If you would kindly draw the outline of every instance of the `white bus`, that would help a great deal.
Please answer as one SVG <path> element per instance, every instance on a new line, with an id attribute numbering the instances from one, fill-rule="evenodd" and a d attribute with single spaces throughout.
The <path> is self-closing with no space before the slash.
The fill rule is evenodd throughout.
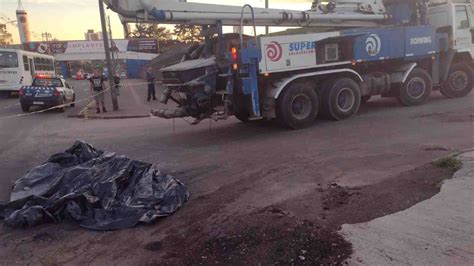
<path id="1" fill-rule="evenodd" d="M 15 49 L 8 49 L 0 48 L 0 92 L 17 92 L 21 86 L 27 85 L 31 85 L 33 78 L 39 75 L 55 75 L 55 62 L 53 56 L 31 52 Z"/>

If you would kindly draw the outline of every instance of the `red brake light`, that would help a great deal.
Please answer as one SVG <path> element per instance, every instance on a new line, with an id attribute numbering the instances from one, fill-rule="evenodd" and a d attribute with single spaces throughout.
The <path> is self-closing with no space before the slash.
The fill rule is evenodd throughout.
<path id="1" fill-rule="evenodd" d="M 39 74 L 40 75 L 36 75 L 35 77 L 40 79 L 43 78 L 52 78 L 52 76 L 51 75 L 47 75 Z"/>
<path id="2" fill-rule="evenodd" d="M 25 89 L 21 88 L 19 90 L 19 96 L 24 96 L 24 90 Z"/>
<path id="3" fill-rule="evenodd" d="M 232 47 L 231 50 L 232 61 L 235 62 L 237 61 L 237 49 L 234 47 Z"/>

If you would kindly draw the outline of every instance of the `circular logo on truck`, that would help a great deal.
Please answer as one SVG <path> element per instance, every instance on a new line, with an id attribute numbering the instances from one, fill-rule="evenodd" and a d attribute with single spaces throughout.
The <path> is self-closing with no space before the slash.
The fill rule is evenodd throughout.
<path id="1" fill-rule="evenodd" d="M 282 48 L 280 44 L 277 42 L 273 41 L 269 43 L 266 48 L 266 57 L 272 61 L 277 61 L 281 59 L 282 55 Z"/>
<path id="2" fill-rule="evenodd" d="M 366 49 L 367 53 L 371 56 L 375 56 L 380 53 L 381 47 L 381 41 L 379 36 L 375 34 L 372 34 L 368 36 L 366 40 Z"/>

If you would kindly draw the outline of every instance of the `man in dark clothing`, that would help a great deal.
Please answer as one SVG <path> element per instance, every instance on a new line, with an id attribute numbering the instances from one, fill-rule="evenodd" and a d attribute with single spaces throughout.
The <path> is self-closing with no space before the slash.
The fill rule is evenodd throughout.
<path id="1" fill-rule="evenodd" d="M 116 95 L 119 96 L 120 94 L 120 89 L 119 91 L 120 83 L 120 76 L 118 71 L 117 70 L 114 76 L 114 86 Z"/>
<path id="2" fill-rule="evenodd" d="M 105 77 L 101 75 L 98 69 L 96 69 L 93 75 L 89 78 L 90 84 L 91 95 L 94 95 L 94 99 L 96 104 L 97 112 L 98 113 L 100 113 L 101 109 L 100 108 L 102 105 L 102 111 L 107 113 L 104 102 L 105 98 L 103 90 L 104 90 Z"/>
<path id="3" fill-rule="evenodd" d="M 148 84 L 148 88 L 147 101 L 148 101 L 152 100 L 150 99 L 157 100 L 156 95 L 154 82 L 156 78 L 153 74 L 152 72 L 152 68 L 150 67 L 148 67 L 146 74 L 146 79 Z"/>

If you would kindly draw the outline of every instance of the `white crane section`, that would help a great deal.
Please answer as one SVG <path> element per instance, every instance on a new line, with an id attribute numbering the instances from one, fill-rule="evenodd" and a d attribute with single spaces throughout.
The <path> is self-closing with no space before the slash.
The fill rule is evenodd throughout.
<path id="1" fill-rule="evenodd" d="M 332 0 L 321 3 L 321 0 L 314 1 L 310 10 L 305 11 L 264 8 L 254 8 L 254 20 L 249 8 L 242 10 L 242 6 L 235 6 L 212 4 L 194 3 L 176 0 L 104 0 L 107 6 L 120 15 L 122 22 L 143 22 L 165 24 L 179 24 L 208 25 L 220 23 L 223 25 L 236 26 L 240 25 L 242 15 L 245 24 L 254 24 L 258 26 L 281 26 L 285 27 L 294 26 L 315 26 L 336 25 L 341 27 L 370 26 L 381 23 L 389 18 L 387 14 L 382 0 Z"/>

